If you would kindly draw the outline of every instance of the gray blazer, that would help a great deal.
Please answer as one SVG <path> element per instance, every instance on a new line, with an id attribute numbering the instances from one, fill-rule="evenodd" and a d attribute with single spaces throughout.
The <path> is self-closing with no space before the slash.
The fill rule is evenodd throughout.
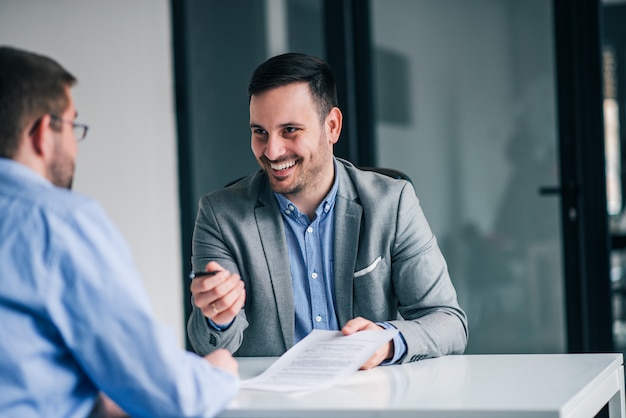
<path id="1" fill-rule="evenodd" d="M 422 211 L 413 188 L 409 182 L 358 169 L 345 160 L 337 159 L 338 192 L 335 209 L 335 240 L 334 269 L 337 318 L 340 327 L 350 319 L 361 316 L 375 322 L 388 321 L 400 330 L 407 344 L 407 352 L 400 362 L 416 361 L 422 358 L 463 353 L 468 337 L 467 317 L 460 307 L 443 257 Z M 247 297 L 245 305 L 228 329 L 220 332 L 210 326 L 200 310 L 195 307 L 188 321 L 188 334 L 193 347 L 198 354 L 204 355 L 220 347 L 226 348 L 237 356 L 279 356 L 294 344 L 294 306 L 291 275 L 282 216 L 265 174 L 260 170 L 232 186 L 209 193 L 201 198 L 193 236 L 192 259 L 193 270 L 204 270 L 207 262 L 214 260 L 230 271 L 239 273 L 245 283 Z"/>

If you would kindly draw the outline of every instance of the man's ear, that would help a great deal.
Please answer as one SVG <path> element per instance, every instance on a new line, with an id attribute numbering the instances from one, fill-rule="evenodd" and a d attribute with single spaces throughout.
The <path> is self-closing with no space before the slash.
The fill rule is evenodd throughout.
<path id="1" fill-rule="evenodd" d="M 342 124 L 342 114 L 339 108 L 333 107 L 327 116 L 326 120 L 326 124 L 328 131 L 329 136 L 331 143 L 335 144 L 338 140 L 341 132 Z"/>
<path id="2" fill-rule="evenodd" d="M 47 150 L 50 131 L 49 127 L 51 119 L 49 115 L 43 115 L 40 119 L 34 126 L 31 131 L 29 137 L 29 141 L 31 141 L 33 151 L 39 156 L 47 154 Z"/>

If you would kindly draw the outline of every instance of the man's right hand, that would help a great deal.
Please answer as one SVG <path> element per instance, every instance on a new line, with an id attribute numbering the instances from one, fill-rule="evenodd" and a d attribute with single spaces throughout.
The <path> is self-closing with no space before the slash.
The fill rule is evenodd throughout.
<path id="1" fill-rule="evenodd" d="M 195 306 L 201 310 L 205 317 L 210 318 L 216 325 L 226 325 L 231 323 L 244 305 L 246 297 L 244 283 L 238 274 L 232 274 L 228 271 L 223 269 L 217 262 L 209 262 L 206 267 L 206 271 L 219 271 L 211 276 L 200 277 L 193 279 L 190 288 L 193 298 Z"/>
<path id="2" fill-rule="evenodd" d="M 238 363 L 235 358 L 231 355 L 229 351 L 225 349 L 219 349 L 203 357 L 210 363 L 215 367 L 222 369 L 235 375 L 235 376 L 239 376 L 238 369 Z"/>

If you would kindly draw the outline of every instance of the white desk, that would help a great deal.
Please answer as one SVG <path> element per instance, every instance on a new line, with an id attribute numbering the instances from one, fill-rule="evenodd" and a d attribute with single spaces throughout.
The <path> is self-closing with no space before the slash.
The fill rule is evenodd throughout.
<path id="1" fill-rule="evenodd" d="M 261 391 L 243 390 L 220 417 L 239 417 L 296 418 L 315 417 L 332 418 L 336 417 L 482 418 L 504 417 L 509 418 L 569 417 L 592 418 L 608 402 L 611 418 L 625 418 L 623 355 L 619 354 L 549 354 L 545 355 L 462 355 L 423 360 L 415 363 L 376 368 L 368 371 L 359 371 L 339 385 L 326 390 L 304 393 L 287 394 Z M 246 378 L 258 375 L 273 362 L 276 358 L 239 358 L 241 378 Z"/>

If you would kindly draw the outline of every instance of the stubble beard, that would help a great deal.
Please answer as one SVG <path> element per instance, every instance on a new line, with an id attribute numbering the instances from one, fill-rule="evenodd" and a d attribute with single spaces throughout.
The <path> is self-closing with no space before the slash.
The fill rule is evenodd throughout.
<path id="1" fill-rule="evenodd" d="M 328 150 L 324 145 L 327 138 L 322 134 L 319 139 L 320 151 L 316 158 L 311 158 L 307 161 L 296 155 L 290 158 L 297 160 L 297 170 L 294 181 L 289 184 L 283 185 L 281 181 L 277 181 L 272 175 L 268 160 L 266 160 L 263 166 L 269 179 L 270 186 L 274 192 L 288 196 L 296 196 L 311 190 L 315 190 L 318 186 L 320 181 L 320 177 L 325 170 L 327 159 L 332 157 L 332 149 Z"/>
<path id="2" fill-rule="evenodd" d="M 74 172 L 75 172 L 75 162 L 71 157 L 64 152 L 61 146 L 56 146 L 54 152 L 54 156 L 48 167 L 48 178 L 53 185 L 70 190 L 72 189 Z"/>

